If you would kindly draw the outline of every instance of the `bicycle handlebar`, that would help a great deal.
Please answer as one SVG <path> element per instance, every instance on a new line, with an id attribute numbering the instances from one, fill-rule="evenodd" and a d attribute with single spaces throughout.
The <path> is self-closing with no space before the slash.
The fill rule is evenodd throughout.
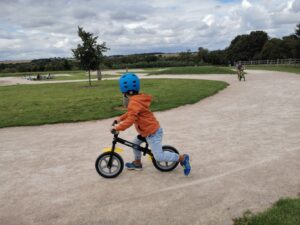
<path id="1" fill-rule="evenodd" d="M 118 122 L 117 120 L 114 120 L 112 124 L 112 126 L 114 126 L 119 123 Z"/>
<path id="2" fill-rule="evenodd" d="M 112 129 L 111 132 L 112 134 L 117 135 L 119 132 L 114 129 Z M 119 123 L 118 122 L 117 120 L 114 120 L 112 124 L 112 126 L 114 126 Z"/>

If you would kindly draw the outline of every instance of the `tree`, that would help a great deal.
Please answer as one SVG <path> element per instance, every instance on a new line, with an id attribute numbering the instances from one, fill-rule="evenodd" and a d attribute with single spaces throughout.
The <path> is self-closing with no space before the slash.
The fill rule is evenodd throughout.
<path id="1" fill-rule="evenodd" d="M 248 35 L 238 35 L 232 40 L 230 45 L 227 50 L 229 59 L 233 61 L 243 60 L 247 60 L 250 58 L 248 44 L 247 38 L 248 40 Z"/>
<path id="2" fill-rule="evenodd" d="M 269 39 L 268 35 L 266 32 L 262 31 L 252 31 L 249 36 L 249 40 L 250 50 L 251 59 L 257 59 L 262 49 L 265 44 Z"/>
<path id="3" fill-rule="evenodd" d="M 261 55 L 262 59 L 279 59 L 288 58 L 289 52 L 285 45 L 283 40 L 277 38 L 273 38 L 267 42 L 264 46 L 261 52 Z"/>
<path id="4" fill-rule="evenodd" d="M 298 24 L 297 25 L 295 30 L 295 34 L 300 40 L 300 23 Z"/>
<path id="5" fill-rule="evenodd" d="M 180 52 L 179 55 L 179 59 L 187 64 L 189 64 L 192 58 L 192 54 L 190 49 L 186 49 L 188 50 L 185 52 Z"/>
<path id="6" fill-rule="evenodd" d="M 89 78 L 89 83 L 91 87 L 91 77 L 90 72 L 91 70 L 95 70 L 100 71 L 100 62 L 103 56 L 103 52 L 106 52 L 109 48 L 106 47 L 106 43 L 104 42 L 101 44 L 97 44 L 97 38 L 99 37 L 93 37 L 93 33 L 90 33 L 83 30 L 83 28 L 78 26 L 78 35 L 81 39 L 83 43 L 82 44 L 78 44 L 76 49 L 72 49 L 73 54 L 76 59 L 80 61 L 80 64 L 83 69 L 88 70 Z M 97 78 L 101 80 L 101 74 L 100 72 L 100 77 Z"/>
<path id="7" fill-rule="evenodd" d="M 300 41 L 295 34 L 294 34 L 287 36 L 283 37 L 283 39 L 282 43 L 284 47 L 284 48 L 287 52 L 287 58 L 299 58 L 300 56 Z"/>
<path id="8" fill-rule="evenodd" d="M 296 58 L 300 58 L 300 23 L 298 24 L 297 24 L 295 32 L 296 37 L 297 35 L 298 40 L 296 45 L 295 52 L 297 52 L 296 54 Z"/>
<path id="9" fill-rule="evenodd" d="M 243 35 L 239 35 L 235 37 L 232 41 L 230 45 L 226 50 L 228 54 L 229 60 L 233 61 L 244 60 L 250 60 L 256 58 L 257 58 L 263 47 L 268 40 L 269 39 L 267 34 L 263 31 L 253 31 L 248 35 L 249 34 Z"/>
<path id="10" fill-rule="evenodd" d="M 199 47 L 198 49 L 197 58 L 198 56 L 198 61 L 201 63 L 207 62 L 208 60 L 208 56 L 209 52 L 208 49 L 202 48 L 204 47 Z"/>
<path id="11" fill-rule="evenodd" d="M 226 60 L 226 52 L 223 50 L 213 50 L 215 51 L 210 51 L 208 54 L 207 58 L 207 62 L 212 63 L 210 64 L 218 65 L 222 64 L 224 65 L 228 63 Z"/>

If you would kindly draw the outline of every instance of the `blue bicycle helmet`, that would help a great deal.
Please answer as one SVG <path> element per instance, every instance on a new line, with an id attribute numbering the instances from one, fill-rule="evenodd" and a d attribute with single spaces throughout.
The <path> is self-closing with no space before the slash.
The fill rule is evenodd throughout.
<path id="1" fill-rule="evenodd" d="M 133 73 L 126 73 L 122 75 L 119 80 L 119 85 L 120 89 L 123 94 L 135 94 L 139 93 L 140 87 L 140 81 L 138 77 Z"/>

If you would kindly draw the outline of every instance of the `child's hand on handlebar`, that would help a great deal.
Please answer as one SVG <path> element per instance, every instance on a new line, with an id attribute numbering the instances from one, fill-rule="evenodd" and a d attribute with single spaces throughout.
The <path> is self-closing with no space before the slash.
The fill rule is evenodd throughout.
<path id="1" fill-rule="evenodd" d="M 118 120 L 114 120 L 112 125 L 110 131 L 112 134 L 117 134 L 120 132 L 116 130 L 116 123 L 117 125 L 119 121 Z"/>
<path id="2" fill-rule="evenodd" d="M 115 127 L 112 127 L 110 131 L 112 134 L 118 134 L 120 132 L 116 130 Z"/>

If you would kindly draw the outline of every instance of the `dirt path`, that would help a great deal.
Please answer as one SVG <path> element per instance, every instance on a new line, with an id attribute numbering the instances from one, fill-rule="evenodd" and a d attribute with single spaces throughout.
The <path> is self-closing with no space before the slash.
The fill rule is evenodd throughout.
<path id="1" fill-rule="evenodd" d="M 185 106 L 156 114 L 165 132 L 164 142 L 175 146 L 182 152 L 188 152 L 192 159 L 192 175 L 184 178 L 181 167 L 170 173 L 160 173 L 144 158 L 144 170 L 140 172 L 130 172 L 125 170 L 117 179 L 107 180 L 98 176 L 94 168 L 94 161 L 100 153 L 101 148 L 110 145 L 112 137 L 108 131 L 112 119 L 91 122 L 49 125 L 34 127 L 21 127 L 0 129 L 0 224 L 18 225 L 39 224 L 48 225 L 73 224 L 100 225 L 149 224 L 188 224 L 215 225 L 232 224 L 231 219 L 242 214 L 247 209 L 255 211 L 264 209 L 281 197 L 297 195 L 300 191 L 300 75 L 272 72 L 250 71 L 247 77 L 247 82 L 238 82 L 235 77 L 229 75 L 211 76 L 188 76 L 193 77 L 227 80 L 231 85 L 218 94 L 193 105 Z M 131 129 L 121 135 L 130 140 L 136 133 Z M 132 155 L 130 150 L 126 148 L 123 157 L 125 161 L 131 160 Z"/>

